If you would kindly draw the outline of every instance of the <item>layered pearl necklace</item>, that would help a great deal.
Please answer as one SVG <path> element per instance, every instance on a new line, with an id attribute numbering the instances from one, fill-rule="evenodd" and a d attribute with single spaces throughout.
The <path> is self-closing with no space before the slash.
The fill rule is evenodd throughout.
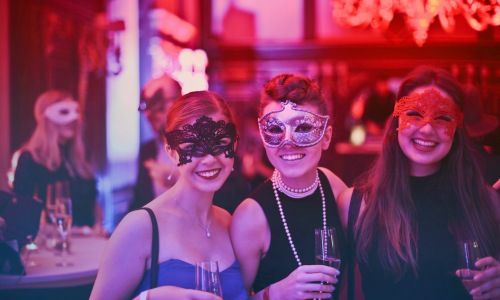
<path id="1" fill-rule="evenodd" d="M 274 194 L 276 199 L 280 214 L 288 240 L 295 258 L 299 266 L 303 265 L 302 264 L 295 247 L 290 233 L 279 196 L 278 191 L 279 190 L 291 197 L 289 194 L 283 191 L 290 191 L 294 190 L 294 195 L 297 195 L 299 189 L 293 189 L 287 186 L 282 182 L 280 172 L 276 168 L 272 176 L 272 182 Z M 315 185 L 315 187 L 319 186 L 322 199 L 322 207 L 323 227 L 326 231 L 326 202 L 323 189 L 321 183 L 319 179 L 318 171 L 316 171 L 316 177 L 315 181 L 311 186 L 300 190 L 306 190 L 301 197 L 292 197 L 295 198 L 303 198 L 313 194 L 316 189 L 310 187 Z M 279 188 L 282 187 L 283 189 Z"/>
<path id="2" fill-rule="evenodd" d="M 305 188 L 299 189 L 292 188 L 288 186 L 282 181 L 281 174 L 276 170 L 275 169 L 275 174 L 276 174 L 275 178 L 277 183 L 278 189 L 289 197 L 298 199 L 299 198 L 303 198 L 313 194 L 317 188 L 320 182 L 318 172 L 316 172 L 316 174 L 314 182 L 309 186 Z"/>

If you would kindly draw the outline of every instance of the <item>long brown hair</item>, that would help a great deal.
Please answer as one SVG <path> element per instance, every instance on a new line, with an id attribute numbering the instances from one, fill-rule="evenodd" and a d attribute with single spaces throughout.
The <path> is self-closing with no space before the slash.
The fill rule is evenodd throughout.
<path id="1" fill-rule="evenodd" d="M 369 263 L 368 253 L 376 240 L 378 244 L 377 249 L 381 265 L 387 273 L 399 280 L 409 268 L 418 275 L 417 230 L 416 212 L 409 186 L 409 163 L 398 142 L 398 118 L 391 116 L 383 138 L 382 152 L 372 169 L 365 175 L 365 182 L 361 185 L 365 192 L 364 196 L 366 207 L 356 227 L 357 255 L 359 260 Z M 475 159 L 473 147 L 463 127 L 457 127 L 451 149 L 441 162 L 440 183 L 447 185 L 457 200 L 449 206 L 451 219 L 448 227 L 457 240 L 472 236 L 476 237 L 486 254 L 496 257 L 500 252 L 500 230 L 498 224 L 498 219 L 479 165 Z M 421 66 L 412 71 L 403 81 L 398 94 L 398 98 L 409 95 L 416 87 L 434 85 L 447 92 L 452 99 L 463 109 L 463 92 L 460 83 L 446 70 L 425 66 Z M 380 235 L 378 240 L 376 234 Z"/>
<path id="2" fill-rule="evenodd" d="M 91 179 L 94 175 L 92 166 L 88 161 L 83 140 L 83 130 L 81 120 L 78 120 L 75 137 L 67 141 L 64 146 L 66 152 L 64 156 L 58 140 L 58 134 L 57 125 L 47 119 L 44 115 L 45 110 L 51 105 L 58 102 L 66 100 L 76 101 L 69 92 L 58 90 L 48 90 L 40 95 L 37 99 L 34 108 L 34 113 L 37 125 L 30 139 L 20 150 L 29 151 L 36 162 L 44 166 L 51 171 L 56 171 L 63 163 L 71 177 L 78 176 L 87 179 Z"/>

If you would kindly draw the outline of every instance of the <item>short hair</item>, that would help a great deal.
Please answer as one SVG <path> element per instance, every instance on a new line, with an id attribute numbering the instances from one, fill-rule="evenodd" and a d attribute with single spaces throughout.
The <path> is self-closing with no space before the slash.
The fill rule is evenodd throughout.
<path id="1" fill-rule="evenodd" d="M 309 104 L 318 108 L 318 112 L 323 115 L 328 115 L 328 106 L 320 86 L 314 81 L 302 75 L 292 74 L 281 74 L 272 78 L 265 84 L 260 97 L 260 103 L 259 116 L 262 116 L 263 109 L 271 102 L 282 102 L 289 100 L 299 105 Z"/>

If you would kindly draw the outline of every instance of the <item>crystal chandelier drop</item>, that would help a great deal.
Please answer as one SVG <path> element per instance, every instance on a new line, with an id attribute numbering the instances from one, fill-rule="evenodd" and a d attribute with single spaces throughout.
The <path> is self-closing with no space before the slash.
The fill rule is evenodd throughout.
<path id="1" fill-rule="evenodd" d="M 437 16 L 444 30 L 449 33 L 454 30 L 455 20 L 456 15 L 462 14 L 473 29 L 477 31 L 484 31 L 489 25 L 496 26 L 500 25 L 500 0 L 332 0 L 333 12 L 333 17 L 339 25 L 347 27 L 364 27 L 371 26 L 373 29 L 383 31 L 388 27 L 396 12 L 404 13 L 407 26 L 412 33 L 415 42 L 420 48 L 424 44 L 428 36 L 427 32 L 431 24 Z"/>

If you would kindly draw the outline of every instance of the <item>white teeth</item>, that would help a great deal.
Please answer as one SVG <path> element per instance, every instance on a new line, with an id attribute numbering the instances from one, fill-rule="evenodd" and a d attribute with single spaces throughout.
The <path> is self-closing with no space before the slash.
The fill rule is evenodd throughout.
<path id="1" fill-rule="evenodd" d="M 415 139 L 412 141 L 416 144 L 421 145 L 419 146 L 429 147 L 433 147 L 437 145 L 437 143 L 435 142 L 430 141 L 426 141 L 419 139 Z"/>
<path id="2" fill-rule="evenodd" d="M 290 161 L 302 159 L 305 155 L 301 154 L 292 154 L 290 155 L 284 155 L 280 157 L 284 160 Z"/>
<path id="3" fill-rule="evenodd" d="M 213 171 L 208 171 L 198 172 L 199 175 L 203 177 L 210 177 L 214 176 L 220 172 L 220 170 L 211 170 Z"/>

